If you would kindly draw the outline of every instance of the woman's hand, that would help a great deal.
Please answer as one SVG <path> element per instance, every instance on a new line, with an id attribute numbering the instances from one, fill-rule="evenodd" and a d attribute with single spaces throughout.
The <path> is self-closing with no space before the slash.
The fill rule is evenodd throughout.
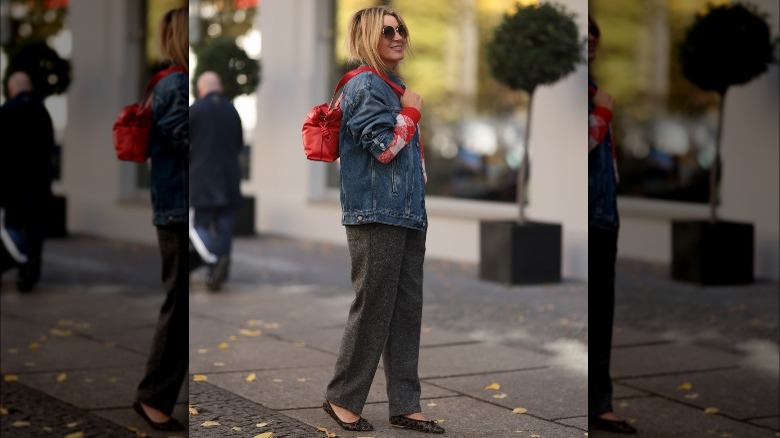
<path id="1" fill-rule="evenodd" d="M 422 111 L 423 100 L 421 96 L 407 88 L 404 93 L 401 97 L 400 100 L 402 107 L 415 107 L 418 111 Z"/>

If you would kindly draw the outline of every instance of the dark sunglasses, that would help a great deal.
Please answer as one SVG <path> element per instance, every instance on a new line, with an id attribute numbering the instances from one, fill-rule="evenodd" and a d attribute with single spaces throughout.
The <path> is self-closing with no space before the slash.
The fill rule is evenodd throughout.
<path id="1" fill-rule="evenodd" d="M 389 25 L 383 26 L 382 31 L 382 36 L 388 39 L 394 39 L 396 32 L 403 38 L 407 38 L 408 32 L 405 26 L 401 24 L 395 28 Z"/>

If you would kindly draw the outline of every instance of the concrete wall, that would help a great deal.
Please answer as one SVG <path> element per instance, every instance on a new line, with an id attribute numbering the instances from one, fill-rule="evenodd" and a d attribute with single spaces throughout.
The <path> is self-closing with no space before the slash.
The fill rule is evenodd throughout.
<path id="1" fill-rule="evenodd" d="M 151 209 L 148 191 L 138 192 L 134 187 L 134 164 L 122 163 L 117 160 L 114 152 L 111 131 L 115 117 L 122 107 L 139 99 L 138 75 L 141 70 L 139 52 L 143 43 L 143 30 L 141 26 L 141 2 L 118 0 L 78 0 L 70 3 L 68 17 L 68 24 L 73 33 L 72 80 L 68 95 L 68 113 L 69 119 L 64 138 L 62 180 L 54 189 L 68 197 L 68 227 L 70 232 L 148 242 L 156 241 L 151 219 Z"/>
<path id="2" fill-rule="evenodd" d="M 345 233 L 340 223 L 340 208 L 337 194 L 325 189 L 325 164 L 308 162 L 303 155 L 300 132 L 303 119 L 310 108 L 329 99 L 333 84 L 326 82 L 330 61 L 329 16 L 333 1 L 297 0 L 264 0 L 261 12 L 261 28 L 263 32 L 263 79 L 258 98 L 258 130 L 252 160 L 254 180 L 252 189 L 258 200 L 257 228 L 262 233 L 270 233 L 342 244 L 346 244 Z M 581 109 L 586 107 L 586 67 L 583 63 L 576 72 L 554 86 L 539 89 L 534 99 L 531 146 L 533 167 L 528 214 L 531 219 L 559 222 L 564 224 L 564 248 L 563 275 L 568 278 L 587 278 L 587 219 L 586 172 L 587 152 L 585 147 L 586 119 Z M 513 218 L 517 216 L 516 207 L 512 205 L 428 197 L 427 202 L 429 217 L 428 256 L 478 263 L 479 251 L 478 221 L 483 218 Z M 578 22 L 585 36 L 587 3 L 581 0 L 571 0 L 563 2 L 580 16 Z"/>
<path id="3" fill-rule="evenodd" d="M 760 278 L 780 279 L 780 123 L 780 68 L 774 64 L 768 72 L 745 85 L 731 87 L 726 94 L 722 144 L 723 173 L 721 187 L 722 202 L 718 212 L 721 219 L 749 222 L 755 225 L 755 275 Z M 618 248 L 620 256 L 670 263 L 671 258 L 671 218 L 708 218 L 708 206 L 652 201 L 626 198 L 618 200 L 623 224 Z M 780 33 L 780 13 L 777 0 L 749 0 L 768 14 L 774 37 Z"/>

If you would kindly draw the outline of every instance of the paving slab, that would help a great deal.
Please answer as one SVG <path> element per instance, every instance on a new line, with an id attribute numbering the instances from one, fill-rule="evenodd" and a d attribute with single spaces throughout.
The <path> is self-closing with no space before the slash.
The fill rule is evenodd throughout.
<path id="1" fill-rule="evenodd" d="M 556 423 L 574 427 L 579 429 L 583 431 L 587 431 L 588 427 L 588 420 L 586 415 L 581 417 L 569 418 L 564 419 L 556 420 Z"/>
<path id="2" fill-rule="evenodd" d="M 332 376 L 334 367 L 330 366 L 311 368 L 302 368 L 291 370 L 255 371 L 255 380 L 251 382 L 246 381 L 249 372 L 235 373 L 208 374 L 208 382 L 248 399 L 262 404 L 270 408 L 279 410 L 316 407 L 322 404 L 327 385 Z M 368 398 L 368 403 L 387 402 L 385 378 L 383 372 L 380 368 L 374 378 Z M 422 398 L 426 399 L 455 396 L 454 392 L 421 382 Z"/>
<path id="3" fill-rule="evenodd" d="M 471 344 L 467 345 L 447 346 L 443 347 L 420 349 L 419 374 L 421 378 L 449 377 L 476 373 L 481 374 L 499 371 L 506 371 L 533 368 L 544 366 L 549 363 L 550 357 L 523 349 L 490 344 Z"/>
<path id="4" fill-rule="evenodd" d="M 613 349 L 611 373 L 613 379 L 628 377 L 648 376 L 671 373 L 711 370 L 737 366 L 740 362 L 740 356 L 709 348 L 705 348 L 689 345 L 669 344 L 667 345 L 658 345 Z"/>
<path id="5" fill-rule="evenodd" d="M 672 376 L 621 380 L 624 384 L 685 403 L 703 409 L 710 406 L 716 407 L 725 414 L 733 418 L 746 419 L 761 417 L 780 416 L 780 406 L 777 402 L 780 398 L 780 384 L 776 377 L 749 372 L 743 369 L 679 374 Z M 677 386 L 683 383 L 689 383 L 693 386 L 690 391 L 678 390 Z M 728 386 L 723 384 L 729 382 Z"/>
<path id="6" fill-rule="evenodd" d="M 575 416 L 587 416 L 587 377 L 567 369 L 557 368 L 544 368 L 532 370 L 494 374 L 490 373 L 474 376 L 428 380 L 433 384 L 494 404 L 499 405 L 511 410 L 517 407 L 522 407 L 532 414 L 550 421 Z M 499 383 L 501 389 L 489 390 L 484 388 L 493 383 Z"/>
<path id="7" fill-rule="evenodd" d="M 750 419 L 749 423 L 769 428 L 773 430 L 778 431 L 775 435 L 780 436 L 780 416 L 776 417 L 759 419 L 751 420 Z"/>
<path id="8" fill-rule="evenodd" d="M 27 385 L 80 408 L 93 410 L 103 408 L 107 409 L 131 406 L 135 400 L 136 388 L 143 376 L 144 368 L 132 367 L 70 371 L 64 373 L 64 378 L 61 382 L 56 379 L 63 374 L 59 372 L 49 373 L 24 374 L 19 378 Z M 183 388 L 178 397 L 179 402 L 187 402 L 186 386 Z"/>
<path id="9" fill-rule="evenodd" d="M 576 428 L 542 420 L 526 414 L 513 414 L 511 410 L 466 397 L 453 397 L 434 400 L 437 406 L 430 407 L 423 403 L 423 411 L 430 419 L 443 420 L 440 424 L 446 429 L 446 433 L 438 436 L 445 438 L 464 438 L 469 437 L 492 438 L 522 437 L 529 438 L 535 434 L 545 438 L 568 438 L 585 436 L 585 432 Z M 388 405 L 384 403 L 374 403 L 365 405 L 362 415 L 376 427 L 375 432 L 348 432 L 341 430 L 335 422 L 320 408 L 283 411 L 286 415 L 299 419 L 310 425 L 323 427 L 336 432 L 340 438 L 353 438 L 370 436 L 376 438 L 421 438 L 421 433 L 391 427 L 388 421 Z"/>
<path id="10" fill-rule="evenodd" d="M 251 341 L 241 340 L 234 342 L 227 342 L 229 346 L 226 350 L 219 349 L 219 344 L 204 343 L 202 347 L 190 348 L 189 370 L 193 374 L 250 370 L 255 371 L 271 369 L 296 368 L 318 366 L 334 367 L 336 359 L 334 355 L 321 352 L 302 345 L 298 345 L 264 336 L 258 336 Z M 206 353 L 199 353 L 200 348 L 206 349 Z"/>
<path id="11" fill-rule="evenodd" d="M 636 330 L 623 326 L 615 326 L 613 333 L 613 338 L 612 342 L 613 348 L 664 343 L 669 343 L 669 339 L 665 339 L 662 335 L 645 331 Z"/>
<path id="12" fill-rule="evenodd" d="M 35 341 L 40 346 L 36 349 L 32 349 L 27 345 L 16 344 L 12 347 L 3 347 L 5 352 L 15 348 L 19 351 L 14 354 L 3 354 L 0 370 L 3 373 L 21 373 L 30 371 L 30 366 L 25 364 L 32 362 L 36 371 L 70 370 L 77 369 L 90 369 L 130 365 L 143 366 L 146 361 L 145 355 L 118 348 L 113 344 L 103 343 L 84 339 L 73 335 L 64 337 L 50 335 L 44 340 Z"/>
<path id="13" fill-rule="evenodd" d="M 775 434 L 769 429 L 730 419 L 718 414 L 705 414 L 703 409 L 695 408 L 657 397 L 646 397 L 620 401 L 615 406 L 616 413 L 628 421 L 639 430 L 639 436 L 644 438 L 709 437 L 771 437 Z M 613 434 L 592 430 L 589 434 L 589 438 L 597 437 L 613 437 Z"/>
<path id="14" fill-rule="evenodd" d="M 646 396 L 648 395 L 648 393 L 634 388 L 623 385 L 617 382 L 613 381 L 613 399 L 630 398 Z"/>

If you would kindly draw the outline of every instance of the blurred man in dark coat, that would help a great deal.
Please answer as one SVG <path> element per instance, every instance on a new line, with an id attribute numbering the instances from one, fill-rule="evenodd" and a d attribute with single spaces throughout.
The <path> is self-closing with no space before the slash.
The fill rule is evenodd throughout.
<path id="1" fill-rule="evenodd" d="M 216 73 L 208 71 L 201 74 L 197 81 L 198 100 L 190 107 L 189 116 L 191 154 L 190 159 L 190 233 L 191 247 L 190 270 L 205 262 L 208 266 L 207 288 L 212 291 L 217 291 L 228 276 L 236 211 L 241 204 L 239 155 L 243 146 L 243 133 L 240 117 L 233 105 L 222 93 L 222 82 Z"/>
<path id="2" fill-rule="evenodd" d="M 2 241 L 0 248 L 0 273 L 15 266 L 19 268 L 17 285 L 20 291 L 29 292 L 40 277 L 44 234 L 44 220 L 52 196 L 51 187 L 53 174 L 51 161 L 55 146 L 52 120 L 41 99 L 35 95 L 30 77 L 27 73 L 18 70 L 9 76 L 7 84 L 7 95 L 9 99 L 0 109 L 0 132 L 3 136 L 0 148 L 0 234 Z"/>

